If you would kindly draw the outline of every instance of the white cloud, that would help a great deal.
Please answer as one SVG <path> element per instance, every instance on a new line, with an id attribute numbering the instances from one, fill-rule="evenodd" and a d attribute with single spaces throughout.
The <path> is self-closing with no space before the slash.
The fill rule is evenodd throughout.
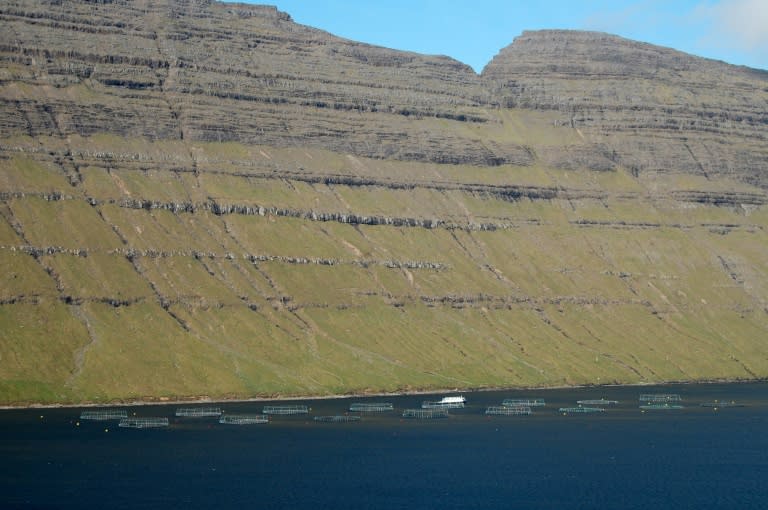
<path id="1" fill-rule="evenodd" d="M 768 0 L 721 0 L 714 3 L 710 2 L 698 5 L 695 13 L 710 25 L 710 31 L 707 35 L 706 44 L 727 47 L 761 55 L 768 53 Z"/>
<path id="2" fill-rule="evenodd" d="M 647 43 L 648 36 L 665 29 L 670 24 L 679 22 L 679 14 L 675 16 L 676 10 L 669 7 L 669 0 L 641 0 L 643 1 L 619 2 L 614 6 L 592 12 L 583 20 L 583 29 L 597 30 L 620 35 L 625 34 L 631 38 L 636 34 Z"/>

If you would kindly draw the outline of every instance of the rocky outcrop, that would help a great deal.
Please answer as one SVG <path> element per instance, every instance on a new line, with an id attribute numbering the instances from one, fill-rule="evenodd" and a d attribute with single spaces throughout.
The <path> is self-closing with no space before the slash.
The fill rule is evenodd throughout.
<path id="1" fill-rule="evenodd" d="M 764 187 L 768 186 L 765 169 L 768 164 L 768 72 L 740 67 L 602 33 L 551 30 L 524 33 L 495 57 L 483 70 L 482 77 L 493 84 L 493 95 L 505 107 L 557 111 L 562 124 L 576 128 L 599 145 L 588 150 L 583 156 L 603 163 L 596 166 L 620 165 L 635 172 L 678 172 L 706 176 L 732 176 Z"/>

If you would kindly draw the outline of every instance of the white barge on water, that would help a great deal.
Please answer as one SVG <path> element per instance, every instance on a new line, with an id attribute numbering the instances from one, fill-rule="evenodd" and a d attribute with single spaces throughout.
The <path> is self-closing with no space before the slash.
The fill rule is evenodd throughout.
<path id="1" fill-rule="evenodd" d="M 466 398 L 460 395 L 461 396 L 447 396 L 437 401 L 425 401 L 421 404 L 422 409 L 441 409 L 462 408 L 465 406 Z"/>

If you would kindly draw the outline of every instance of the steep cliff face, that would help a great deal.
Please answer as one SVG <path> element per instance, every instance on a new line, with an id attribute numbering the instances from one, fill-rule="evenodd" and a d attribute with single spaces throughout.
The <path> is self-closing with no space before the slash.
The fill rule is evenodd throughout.
<path id="1" fill-rule="evenodd" d="M 1 10 L 7 34 L 3 50 L 9 59 L 22 63 L 23 74 L 15 77 L 24 82 L 53 87 L 44 97 L 30 97 L 20 92 L 13 117 L 6 120 L 5 133 L 25 131 L 34 136 L 42 134 L 78 134 L 86 136 L 101 132 L 160 139 L 185 137 L 189 140 L 291 146 L 314 146 L 380 158 L 485 164 L 506 159 L 504 152 L 498 155 L 478 141 L 445 133 L 439 137 L 408 119 L 427 117 L 484 122 L 487 118 L 475 108 L 486 99 L 479 79 L 469 67 L 447 58 L 395 52 L 333 37 L 329 34 L 293 23 L 287 15 L 269 7 L 204 3 L 159 2 L 94 5 L 90 4 L 7 2 Z M 70 94 L 57 94 L 64 86 Z"/>
<path id="2" fill-rule="evenodd" d="M 368 46 L 298 24 L 274 7 L 198 2 L 40 2 L 8 0 L 0 8 L 0 259 L 6 269 L 0 277 L 0 402 L 73 402 L 160 397 L 285 395 L 464 387 L 512 386 L 765 377 L 768 373 L 768 260 L 767 125 L 768 81 L 765 74 L 603 34 L 554 31 L 525 33 L 499 54 L 479 76 L 457 61 Z"/>

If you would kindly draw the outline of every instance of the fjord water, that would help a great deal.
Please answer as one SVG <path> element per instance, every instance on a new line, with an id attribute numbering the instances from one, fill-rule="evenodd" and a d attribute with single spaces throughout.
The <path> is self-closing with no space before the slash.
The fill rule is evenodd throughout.
<path id="1" fill-rule="evenodd" d="M 401 419 L 402 408 L 418 407 L 425 396 L 301 401 L 311 407 L 309 416 L 275 417 L 269 424 L 244 426 L 221 425 L 212 419 L 174 418 L 175 405 L 128 408 L 130 415 L 171 417 L 171 427 L 151 430 L 119 429 L 116 422 L 88 422 L 79 420 L 80 409 L 9 410 L 0 412 L 0 508 L 255 508 L 288 509 L 434 508 L 535 509 L 768 508 L 768 383 L 723 384 L 485 392 L 467 394 L 468 408 L 452 411 L 448 419 L 418 421 Z M 359 423 L 314 423 L 312 416 L 342 414 L 353 401 L 391 401 L 400 412 L 364 417 Z M 485 417 L 484 408 L 509 397 L 543 397 L 548 404 L 530 416 Z M 639 393 L 680 393 L 685 409 L 642 412 L 638 407 Z M 603 397 L 620 403 L 596 415 L 563 416 L 557 408 L 575 405 L 576 400 Z M 260 412 L 264 403 L 221 403 L 225 412 Z M 711 409 L 698 404 L 715 400 L 739 402 L 743 407 Z"/>

